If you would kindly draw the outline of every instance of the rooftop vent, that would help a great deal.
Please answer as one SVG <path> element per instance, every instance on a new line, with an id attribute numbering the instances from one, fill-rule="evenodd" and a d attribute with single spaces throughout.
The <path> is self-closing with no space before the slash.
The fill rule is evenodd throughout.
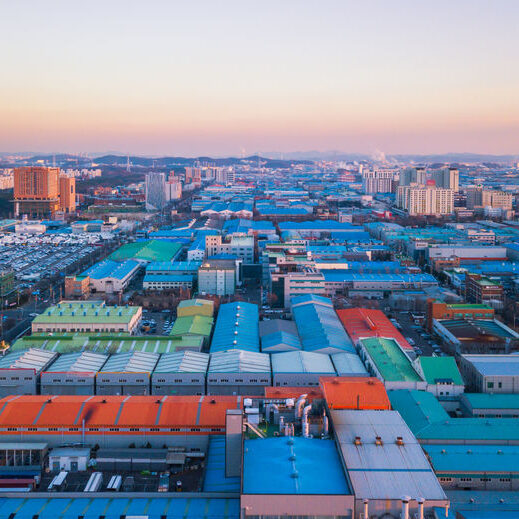
<path id="1" fill-rule="evenodd" d="M 376 436 L 375 440 L 375 444 L 378 446 L 382 446 L 383 444 L 382 438 L 380 436 Z"/>
<path id="2" fill-rule="evenodd" d="M 401 436 L 397 436 L 396 440 L 396 444 L 402 446 L 404 445 L 403 437 Z"/>
<path id="3" fill-rule="evenodd" d="M 354 440 L 354 444 L 357 446 L 363 445 L 362 444 L 361 438 L 360 436 L 356 436 Z"/>
<path id="4" fill-rule="evenodd" d="M 293 471 L 295 472 L 291 473 L 291 478 L 297 479 L 299 476 L 297 471 Z"/>

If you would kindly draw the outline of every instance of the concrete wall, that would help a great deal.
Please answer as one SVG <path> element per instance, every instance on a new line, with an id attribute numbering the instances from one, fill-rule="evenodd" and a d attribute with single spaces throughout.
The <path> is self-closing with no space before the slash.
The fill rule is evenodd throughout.
<path id="1" fill-rule="evenodd" d="M 325 373 L 327 374 L 311 373 L 273 373 L 273 385 L 281 387 L 283 386 L 294 387 L 315 386 L 319 386 L 319 378 L 323 376 L 335 376 L 335 374 Z"/>
<path id="2" fill-rule="evenodd" d="M 0 398 L 14 394 L 31 395 L 37 394 L 37 387 L 38 375 L 33 370 L 23 369 L 0 369 Z"/>

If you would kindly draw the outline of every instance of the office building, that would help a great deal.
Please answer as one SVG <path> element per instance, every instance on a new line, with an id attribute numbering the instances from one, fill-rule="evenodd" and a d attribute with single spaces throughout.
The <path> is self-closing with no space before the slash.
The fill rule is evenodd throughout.
<path id="1" fill-rule="evenodd" d="M 490 278 L 477 274 L 473 274 L 467 273 L 465 279 L 465 288 L 467 301 L 477 304 L 481 304 L 502 301 L 504 296 L 504 291 L 503 286 L 499 283 L 490 279 Z"/>
<path id="2" fill-rule="evenodd" d="M 201 295 L 209 294 L 221 296 L 234 294 L 237 282 L 237 265 L 234 259 L 205 260 L 198 270 L 198 288 Z"/>
<path id="3" fill-rule="evenodd" d="M 224 240 L 221 235 L 208 235 L 205 239 L 206 244 L 205 249 L 206 257 L 209 258 L 222 254 L 234 256 L 242 260 L 244 264 L 252 264 L 254 261 L 254 237 L 252 236 L 231 235 L 228 239 Z"/>
<path id="4" fill-rule="evenodd" d="M 32 218 L 51 217 L 59 210 L 60 204 L 60 183 L 59 178 L 60 172 L 59 168 L 35 167 L 23 167 L 14 169 L 14 209 L 17 216 L 23 214 L 27 215 Z"/>
<path id="5" fill-rule="evenodd" d="M 166 195 L 166 188 L 165 173 L 148 173 L 145 178 L 145 182 L 146 210 L 151 211 L 158 211 L 163 210 L 167 202 Z"/>

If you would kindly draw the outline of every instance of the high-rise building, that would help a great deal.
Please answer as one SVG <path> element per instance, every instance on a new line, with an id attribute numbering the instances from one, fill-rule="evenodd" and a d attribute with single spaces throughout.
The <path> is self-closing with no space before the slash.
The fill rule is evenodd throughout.
<path id="1" fill-rule="evenodd" d="M 386 193 L 392 192 L 392 188 L 395 170 L 387 169 L 377 169 L 373 170 L 367 170 L 362 173 L 363 192 L 367 194 Z"/>
<path id="2" fill-rule="evenodd" d="M 165 173 L 148 173 L 145 178 L 146 202 L 146 210 L 151 211 L 157 210 L 160 211 L 166 206 L 166 188 Z"/>
<path id="3" fill-rule="evenodd" d="M 414 168 L 410 167 L 401 172 L 400 177 L 400 186 L 408 186 L 414 184 L 421 186 L 426 185 L 426 173 L 425 168 L 420 167 Z"/>
<path id="4" fill-rule="evenodd" d="M 73 213 L 76 209 L 76 180 L 74 177 L 70 177 L 63 175 L 59 177 L 59 198 L 60 202 L 59 207 L 60 211 L 67 213 Z"/>
<path id="5" fill-rule="evenodd" d="M 60 169 L 53 167 L 30 167 L 14 168 L 14 202 L 16 215 L 25 214 L 32 218 L 51 217 L 59 210 L 70 212 L 76 211 L 76 199 L 75 179 L 60 174 Z"/>
<path id="6" fill-rule="evenodd" d="M 444 168 L 440 170 L 434 171 L 432 174 L 432 178 L 435 182 L 436 187 L 451 189 L 456 192 L 459 191 L 459 173 L 458 169 L 450 167 L 452 168 Z"/>
<path id="7" fill-rule="evenodd" d="M 186 184 L 193 184 L 197 186 L 201 186 L 202 172 L 202 168 L 198 167 L 185 167 L 185 180 Z"/>
<path id="8" fill-rule="evenodd" d="M 501 209 L 508 210 L 512 209 L 513 199 L 513 195 L 507 192 L 496 190 L 484 189 L 480 186 L 467 188 L 466 192 L 467 198 L 467 208 L 470 209 L 489 207 L 495 209 Z"/>
<path id="9" fill-rule="evenodd" d="M 433 186 L 420 187 L 416 186 L 399 186 L 397 193 L 397 206 L 407 211 L 409 215 L 413 216 L 422 215 L 444 215 L 451 214 L 454 209 L 454 191 L 450 189 L 437 188 Z"/>
<path id="10" fill-rule="evenodd" d="M 181 182 L 179 178 L 174 176 L 174 174 L 170 174 L 167 181 L 165 185 L 166 195 L 166 201 L 177 200 L 182 197 L 182 186 Z"/>

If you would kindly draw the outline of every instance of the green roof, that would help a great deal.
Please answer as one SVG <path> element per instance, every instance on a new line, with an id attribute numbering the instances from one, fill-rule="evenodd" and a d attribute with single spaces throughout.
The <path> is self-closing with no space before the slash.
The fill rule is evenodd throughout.
<path id="1" fill-rule="evenodd" d="M 202 349 L 203 337 L 193 336 L 172 337 L 168 336 L 135 336 L 120 334 L 99 334 L 95 335 L 81 334 L 65 334 L 55 333 L 51 335 L 33 335 L 20 338 L 12 345 L 10 351 L 17 351 L 32 348 L 38 348 L 63 353 L 86 351 L 92 351 L 102 353 L 115 353 L 137 351 L 160 353 L 169 353 L 174 352 L 178 349 Z"/>
<path id="2" fill-rule="evenodd" d="M 459 371 L 454 357 L 420 357 L 419 359 L 425 379 L 430 384 L 436 384 L 438 380 L 451 380 L 456 385 L 464 385 L 464 382 Z"/>
<path id="3" fill-rule="evenodd" d="M 211 333 L 214 321 L 212 317 L 210 317 L 199 315 L 195 315 L 189 316 L 178 317 L 170 333 L 171 336 L 192 335 L 200 335 L 205 337 L 209 337 Z"/>
<path id="4" fill-rule="evenodd" d="M 109 258 L 115 261 L 122 261 L 128 259 L 133 259 L 145 261 L 161 261 L 166 262 L 171 261 L 175 258 L 182 246 L 181 244 L 164 240 L 147 240 L 149 241 L 135 242 L 126 244 L 122 246 L 110 255 Z"/>
<path id="5" fill-rule="evenodd" d="M 360 339 L 360 342 L 368 353 L 384 380 L 385 381 L 398 381 L 421 382 L 421 378 L 412 365 L 410 360 L 400 347 L 396 340 L 392 339 L 374 337 L 370 338 Z"/>
<path id="6" fill-rule="evenodd" d="M 473 409 L 519 409 L 519 394 L 501 394 L 479 393 L 465 393 L 462 398 L 467 400 Z"/>
<path id="7" fill-rule="evenodd" d="M 48 308 L 33 320 L 33 324 L 74 324 L 98 322 L 99 324 L 126 323 L 130 322 L 141 307 L 135 306 L 107 306 L 103 303 L 77 302 L 64 302 Z"/>
<path id="8" fill-rule="evenodd" d="M 448 307 L 452 309 L 461 309 L 459 310 L 468 309 L 480 309 L 493 310 L 491 309 L 493 308 L 488 305 L 484 304 L 447 304 Z"/>

